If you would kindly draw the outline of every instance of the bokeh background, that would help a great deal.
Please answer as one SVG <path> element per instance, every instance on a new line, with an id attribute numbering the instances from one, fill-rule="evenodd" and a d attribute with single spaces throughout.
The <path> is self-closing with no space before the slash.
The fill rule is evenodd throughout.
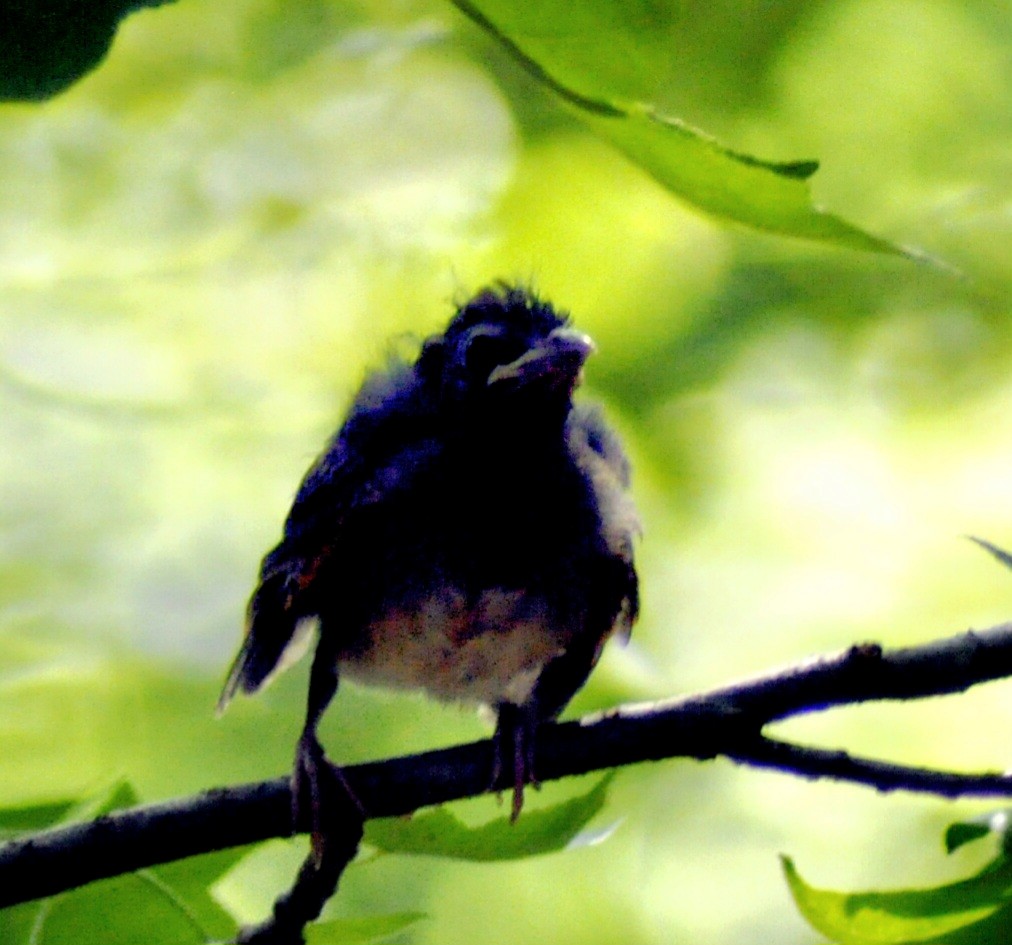
<path id="1" fill-rule="evenodd" d="M 656 103 L 738 148 L 772 159 L 821 158 L 816 201 L 880 235 L 929 250 L 964 274 L 764 235 L 699 216 L 587 131 L 486 36 L 441 2 L 183 0 L 128 18 L 100 69 L 49 103 L 0 107 L 0 805 L 81 797 L 124 775 L 147 800 L 287 771 L 302 712 L 305 666 L 216 722 L 212 708 L 261 554 L 273 543 L 296 486 L 368 368 L 443 326 L 455 302 L 497 277 L 526 282 L 569 311 L 600 347 L 588 368 L 585 396 L 603 401 L 630 449 L 645 529 L 639 555 L 645 609 L 631 645 L 611 648 L 571 713 L 708 687 L 860 640 L 907 644 L 1003 621 L 1012 610 L 1012 577 L 960 536 L 973 533 L 1012 546 L 1012 134 L 1009 7 L 984 0 L 674 3 L 657 7 L 643 29 L 669 50 L 670 72 L 655 77 Z M 668 762 L 622 772 L 598 826 L 616 828 L 603 843 L 505 866 L 382 857 L 353 869 L 331 911 L 338 916 L 416 910 L 428 915 L 399 936 L 403 942 L 806 943 L 818 940 L 793 910 L 775 855 L 787 851 L 813 883 L 843 888 L 926 883 L 967 871 L 973 849 L 943 861 L 939 835 L 947 822 L 987 808 L 744 771 L 719 762 Z M 794 737 L 910 762 L 962 769 L 1006 767 L 1012 757 L 1012 689 L 999 683 L 966 695 L 907 706 L 869 706 L 791 723 Z M 489 727 L 469 711 L 345 686 L 324 725 L 330 754 L 348 762 L 479 738 Z M 298 842 L 268 844 L 217 886 L 222 902 L 248 920 L 262 915 L 304 851 Z M 467 820 L 502 815 L 492 799 L 457 806 Z M 548 785 L 531 803 L 553 803 L 587 783 Z"/>

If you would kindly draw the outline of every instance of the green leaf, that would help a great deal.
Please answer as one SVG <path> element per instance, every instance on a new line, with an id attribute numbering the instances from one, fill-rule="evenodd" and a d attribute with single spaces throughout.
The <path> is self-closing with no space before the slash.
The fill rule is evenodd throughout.
<path id="1" fill-rule="evenodd" d="M 236 930 L 235 920 L 210 896 L 209 887 L 249 851 L 244 847 L 194 857 L 88 885 L 41 902 L 28 903 L 0 912 L 0 945 L 22 942 L 43 945 L 69 941 L 84 928 L 101 928 L 107 942 L 162 941 L 179 943 L 229 938 Z M 35 821 L 41 827 L 93 819 L 138 802 L 137 794 L 128 782 L 119 779 L 85 800 L 18 809 L 8 812 L 7 823 Z M 157 923 L 160 933 L 152 937 L 140 932 L 148 922 Z"/>
<path id="2" fill-rule="evenodd" d="M 118 779 L 85 798 L 61 800 L 44 803 L 12 806 L 0 808 L 0 836 L 29 831 L 42 830 L 52 826 L 94 819 L 117 809 L 131 806 L 139 802 L 139 798 L 132 786 L 125 779 Z"/>
<path id="3" fill-rule="evenodd" d="M 312 924 L 306 930 L 307 945 L 359 945 L 384 939 L 398 933 L 426 917 L 425 913 L 415 912 L 407 912 L 371 917 L 335 919 Z"/>
<path id="4" fill-rule="evenodd" d="M 0 837 L 28 831 L 41 830 L 63 821 L 74 808 L 77 802 L 73 800 L 66 800 L 47 803 L 9 806 L 0 808 Z"/>
<path id="5" fill-rule="evenodd" d="M 1012 900 L 1012 864 L 1001 858 L 970 879 L 933 888 L 849 893 L 820 889 L 809 885 L 799 874 L 790 858 L 782 857 L 784 873 L 793 897 L 801 913 L 812 926 L 832 941 L 849 945 L 899 945 L 903 943 L 927 942 L 969 927 L 988 918 Z"/>
<path id="6" fill-rule="evenodd" d="M 23 904 L 0 912 L 0 945 L 63 945 L 82 941 L 83 930 L 101 930 L 101 941 L 106 945 L 143 943 L 147 945 L 197 943 L 231 938 L 236 932 L 236 922 L 210 895 L 208 887 L 249 850 L 244 848 L 219 852 L 97 882 L 43 901 Z"/>
<path id="7" fill-rule="evenodd" d="M 649 106 L 641 106 L 616 117 L 586 116 L 587 123 L 669 190 L 708 213 L 771 232 L 827 242 L 853 249 L 916 257 L 915 252 L 868 233 L 813 204 L 807 178 L 817 167 L 815 161 L 775 164 L 729 150 L 713 138 L 679 120 L 659 114 Z"/>
<path id="8" fill-rule="evenodd" d="M 74 804 L 66 813 L 63 819 L 65 823 L 81 822 L 98 818 L 116 810 L 133 806 L 139 803 L 140 797 L 132 785 L 126 779 L 120 778 L 106 785 L 87 797 Z"/>
<path id="9" fill-rule="evenodd" d="M 41 909 L 36 909 L 29 937 L 24 937 L 26 922 L 15 922 L 17 937 L 2 940 L 4 945 L 78 945 L 83 941 L 100 941 L 105 945 L 133 945 L 142 941 L 147 945 L 180 945 L 204 943 L 210 937 L 207 930 L 186 911 L 172 896 L 139 873 L 96 883 L 44 902 Z M 8 913 L 4 912 L 0 927 L 6 926 Z M 17 919 L 19 910 L 11 910 Z"/>
<path id="10" fill-rule="evenodd" d="M 191 922 L 205 930 L 208 935 L 216 940 L 223 940 L 234 935 L 236 928 L 235 919 L 227 909 L 223 907 L 211 893 L 211 886 L 249 853 L 251 847 L 245 846 L 216 852 L 169 863 L 144 871 L 148 880 L 161 888 L 161 892 L 172 900 L 180 911 L 186 914 Z"/>
<path id="11" fill-rule="evenodd" d="M 52 906 L 53 899 L 25 903 L 0 911 L 0 945 L 37 945 L 36 930 L 42 926 Z"/>
<path id="12" fill-rule="evenodd" d="M 947 828 L 944 839 L 946 852 L 951 853 L 965 844 L 981 838 L 991 833 L 991 829 L 986 823 L 972 822 L 960 822 L 952 824 Z"/>
<path id="13" fill-rule="evenodd" d="M 609 773 L 585 794 L 550 807 L 524 812 L 514 825 L 505 816 L 478 827 L 469 827 L 443 807 L 409 819 L 393 818 L 371 821 L 366 826 L 365 841 L 383 852 L 414 854 L 484 862 L 519 859 L 557 851 L 569 846 L 604 805 L 613 773 Z"/>
<path id="14" fill-rule="evenodd" d="M 503 45 L 532 75 L 562 98 L 593 129 L 674 194 L 710 214 L 778 234 L 821 241 L 848 248 L 892 254 L 940 265 L 920 252 L 873 235 L 813 204 L 808 181 L 819 165 L 811 160 L 772 162 L 732 150 L 709 135 L 657 107 L 650 99 L 660 76 L 668 76 L 666 44 L 673 14 L 662 5 L 610 0 L 524 4 L 509 0 L 453 0 L 455 6 Z"/>
<path id="15" fill-rule="evenodd" d="M 944 839 L 946 850 L 950 853 L 967 843 L 991 834 L 996 834 L 1001 837 L 1003 846 L 1007 847 L 1010 824 L 1010 810 L 998 810 L 964 821 L 953 823 L 947 828 Z"/>
<path id="16" fill-rule="evenodd" d="M 97 66 L 108 52 L 121 19 L 140 7 L 159 5 L 168 0 L 91 0 L 87 4 L 74 0 L 27 0 L 20 3 L 6 4 L 4 10 L 4 29 L 0 31 L 0 100 L 42 100 L 58 94 Z"/>

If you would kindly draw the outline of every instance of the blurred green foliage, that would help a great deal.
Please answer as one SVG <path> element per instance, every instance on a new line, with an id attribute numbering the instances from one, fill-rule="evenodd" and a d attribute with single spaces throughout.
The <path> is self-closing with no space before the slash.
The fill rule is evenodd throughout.
<path id="1" fill-rule="evenodd" d="M 368 367 L 444 324 L 453 302 L 497 277 L 528 280 L 598 340 L 585 395 L 604 400 L 632 450 L 645 535 L 639 551 L 645 611 L 629 648 L 612 647 L 572 712 L 704 686 L 857 640 L 908 643 L 1007 618 L 1008 575 L 958 536 L 972 532 L 1007 547 L 1012 529 L 1011 117 L 1008 12 L 986 0 L 637 4 L 658 70 L 638 77 L 659 105 L 752 154 L 821 157 L 815 199 L 893 240 L 923 246 L 965 272 L 961 280 L 898 259 L 848 253 L 731 229 L 692 213 L 563 110 L 499 45 L 442 2 L 187 0 L 126 18 L 102 67 L 45 105 L 0 105 L 0 801 L 36 824 L 123 775 L 146 800 L 286 770 L 300 719 L 305 666 L 216 722 L 211 709 L 260 555 L 272 544 L 297 482 Z M 384 916 L 410 942 L 812 942 L 812 934 L 793 910 L 774 855 L 784 848 L 835 888 L 941 883 L 951 877 L 924 858 L 921 844 L 954 817 L 952 805 L 711 765 L 646 766 L 616 778 L 600 821 L 621 824 L 605 843 L 509 863 L 483 864 L 378 856 L 350 874 L 327 915 L 332 922 Z M 789 723 L 793 736 L 910 762 L 962 768 L 1002 766 L 1012 722 L 1009 687 L 911 706 L 867 707 Z M 488 729 L 467 711 L 346 687 L 326 718 L 324 739 L 336 759 L 352 761 L 478 737 Z M 303 847 L 270 843 L 222 877 L 196 908 L 257 920 L 290 877 Z M 126 908 L 153 884 L 130 877 L 46 907 L 85 941 L 97 908 Z M 0 917 L 0 943 L 24 942 L 38 916 Z M 530 798 L 531 809 L 582 794 L 583 785 L 553 784 Z M 454 809 L 472 825 L 502 813 L 485 798 Z"/>

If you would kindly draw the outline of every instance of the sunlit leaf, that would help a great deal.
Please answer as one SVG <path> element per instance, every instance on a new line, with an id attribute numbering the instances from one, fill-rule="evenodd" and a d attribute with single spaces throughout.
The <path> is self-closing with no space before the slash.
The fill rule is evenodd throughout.
<path id="1" fill-rule="evenodd" d="M 603 808 L 613 774 L 609 773 L 583 795 L 543 809 L 524 812 L 516 823 L 512 824 L 504 817 L 477 827 L 469 827 L 444 808 L 406 819 L 393 818 L 371 821 L 366 826 L 365 841 L 386 853 L 407 853 L 476 861 L 492 861 L 518 859 L 565 849 L 578 837 L 592 818 Z"/>
<path id="2" fill-rule="evenodd" d="M 1012 865 L 1001 859 L 968 880 L 932 888 L 848 893 L 816 888 L 808 884 L 799 874 L 790 858 L 782 857 L 785 877 L 799 910 L 811 925 L 834 942 L 850 945 L 882 945 L 930 941 L 987 919 L 1012 899 Z"/>
<path id="3" fill-rule="evenodd" d="M 664 41 L 667 23 L 664 6 L 623 3 L 618 0 L 591 0 L 575 4 L 524 4 L 509 0 L 452 0 L 460 10 L 504 45 L 530 73 L 559 95 L 591 127 L 673 193 L 706 212 L 756 228 L 857 249 L 927 259 L 919 252 L 873 235 L 814 205 L 807 180 L 819 166 L 812 160 L 774 162 L 732 150 L 704 132 L 654 106 L 649 97 L 659 76 L 667 76 Z"/>

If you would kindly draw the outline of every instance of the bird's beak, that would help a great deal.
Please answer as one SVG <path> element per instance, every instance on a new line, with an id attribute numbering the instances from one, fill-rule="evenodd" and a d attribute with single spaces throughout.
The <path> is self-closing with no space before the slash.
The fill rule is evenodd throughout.
<path id="1" fill-rule="evenodd" d="M 538 378 L 554 375 L 577 377 L 582 366 L 596 348 L 592 340 L 588 335 L 570 328 L 563 327 L 554 330 L 541 342 L 510 363 L 498 366 L 490 372 L 487 382 L 488 386 L 512 380 L 522 385 Z"/>

